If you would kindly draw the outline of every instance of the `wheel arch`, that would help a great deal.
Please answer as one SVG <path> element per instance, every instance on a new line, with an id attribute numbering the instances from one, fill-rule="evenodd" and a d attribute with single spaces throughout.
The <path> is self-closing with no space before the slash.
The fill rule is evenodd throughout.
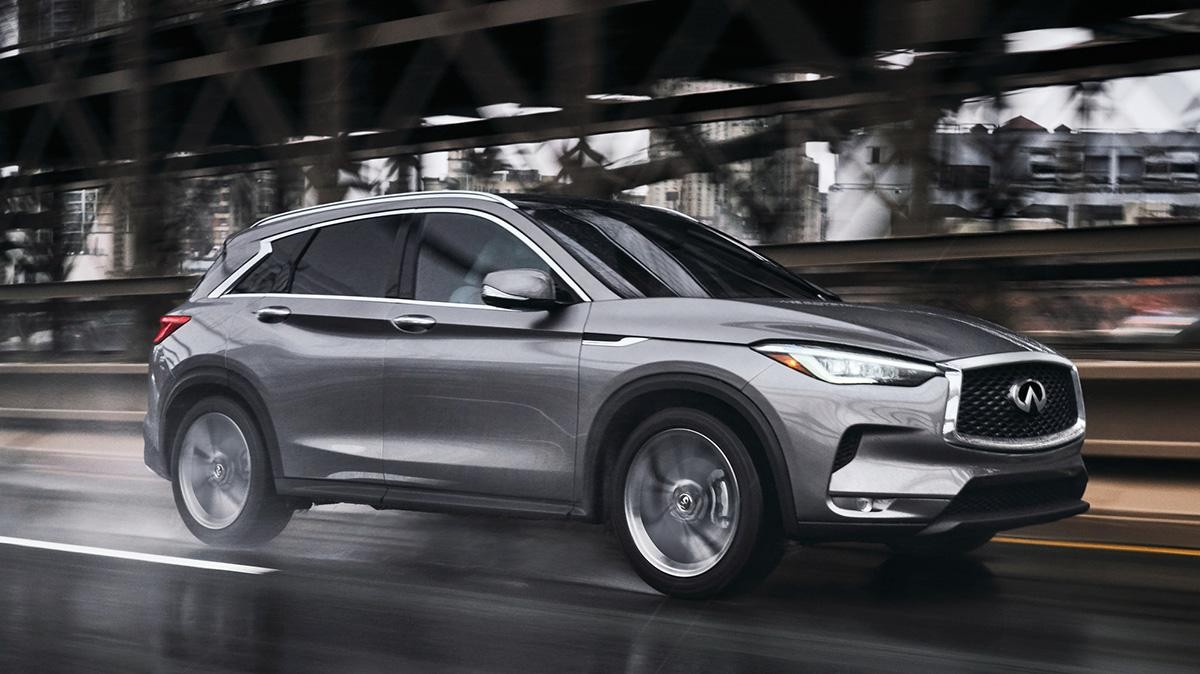
<path id="1" fill-rule="evenodd" d="M 216 395 L 224 396 L 243 406 L 254 418 L 263 436 L 275 479 L 281 477 L 280 468 L 281 464 L 274 425 L 264 400 L 249 380 L 237 373 L 224 368 L 212 366 L 197 367 L 180 376 L 162 405 L 159 442 L 165 457 L 168 472 L 174 471 L 173 441 L 180 423 L 190 407 L 203 398 Z"/>
<path id="2" fill-rule="evenodd" d="M 790 534 L 795 528 L 795 508 L 787 466 L 778 437 L 767 417 L 751 399 L 732 385 L 718 379 L 699 374 L 654 374 L 629 382 L 613 393 L 602 405 L 590 424 L 584 459 L 588 471 L 581 500 L 593 520 L 601 521 L 605 518 L 608 481 L 622 442 L 639 422 L 655 412 L 672 407 L 693 407 L 710 413 L 729 425 L 741 437 L 756 440 L 749 447 L 766 489 L 770 505 L 779 516 L 784 530 Z"/>

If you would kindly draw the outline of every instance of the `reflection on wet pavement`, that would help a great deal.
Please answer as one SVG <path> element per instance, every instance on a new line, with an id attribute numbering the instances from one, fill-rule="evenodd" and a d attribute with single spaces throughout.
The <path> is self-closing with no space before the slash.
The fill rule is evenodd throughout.
<path id="1" fill-rule="evenodd" d="M 630 571 L 610 534 L 586 524 L 375 511 L 357 506 L 324 507 L 299 515 L 279 540 L 257 551 L 206 549 L 190 539 L 174 512 L 167 484 L 147 474 L 130 439 L 116 437 L 65 453 L 0 451 L 0 535 L 259 565 L 279 571 L 257 576 L 0 545 L 0 671 L 53 670 L 331 671 L 476 670 L 545 671 L 775 671 L 788 669 L 990 671 L 1006 668 L 1186 672 L 1200 655 L 1200 569 L 1196 558 L 991 544 L 969 559 L 934 561 L 889 556 L 878 546 L 791 547 L 777 573 L 752 593 L 712 602 L 671 601 L 652 592 Z"/>

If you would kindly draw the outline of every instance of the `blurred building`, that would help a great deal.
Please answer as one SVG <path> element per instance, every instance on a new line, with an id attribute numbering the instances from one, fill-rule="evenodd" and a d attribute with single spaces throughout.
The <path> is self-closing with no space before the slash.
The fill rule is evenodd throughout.
<path id="1" fill-rule="evenodd" d="M 678 210 L 744 241 L 754 243 L 820 240 L 822 226 L 817 164 L 805 154 L 804 145 L 781 149 L 764 158 L 723 163 L 718 170 L 699 172 L 649 185 L 645 204 Z M 747 136 L 782 122 L 776 118 L 752 118 L 699 124 L 694 128 L 700 142 L 711 145 Z M 737 83 L 711 80 L 668 80 L 655 87 L 655 96 L 675 96 L 731 89 L 745 86 Z M 682 150 L 676 129 L 650 129 L 649 157 L 651 161 L 678 156 Z M 771 227 L 765 227 L 753 215 L 754 205 L 772 213 Z"/>
<path id="2" fill-rule="evenodd" d="M 182 271 L 192 273 L 205 270 L 214 258 L 225 239 L 256 221 L 277 212 L 278 175 L 271 171 L 255 171 L 224 176 L 203 177 L 186 179 L 172 186 L 177 195 L 178 212 L 175 216 L 182 225 L 180 246 Z"/>
<path id="3" fill-rule="evenodd" d="M 18 42 L 32 43 L 76 36 L 81 33 L 100 30 L 128 19 L 130 15 L 129 0 L 0 0 L 0 47 L 12 45 Z"/>
<path id="4" fill-rule="evenodd" d="M 448 153 L 446 178 L 422 178 L 422 189 L 429 190 L 447 189 L 480 191 L 494 193 L 518 193 L 530 190 L 545 182 L 553 181 L 553 177 L 541 175 L 537 169 L 513 169 L 502 160 L 499 150 L 495 148 L 453 150 Z"/>
<path id="5" fill-rule="evenodd" d="M 0 48 L 6 48 L 14 45 L 19 41 L 18 0 L 0 0 Z"/>
<path id="6" fill-rule="evenodd" d="M 907 127 L 882 127 L 859 132 L 840 142 L 835 182 L 830 191 L 828 239 L 855 239 L 890 235 L 896 218 L 904 218 L 913 206 L 914 156 L 928 156 L 927 219 L 931 233 L 1046 228 L 1069 228 L 1200 219 L 1200 132 L 1108 132 L 1078 131 L 1062 126 L 1051 131 L 1020 115 L 995 128 L 942 125 L 931 136 L 927 150 L 912 151 L 911 132 Z"/>
<path id="7" fill-rule="evenodd" d="M 752 161 L 754 184 L 759 202 L 771 213 L 773 228 L 769 231 L 758 230 L 756 235 L 745 239 L 755 243 L 786 243 L 819 241 L 824 239 L 823 195 L 819 191 L 819 165 L 806 155 L 805 144 L 801 143 L 778 150 L 768 157 Z"/>
<path id="8" fill-rule="evenodd" d="M 675 209 L 742 239 L 749 238 L 744 210 L 733 196 L 731 186 L 738 181 L 750 182 L 752 167 L 749 161 L 726 163 L 724 176 L 717 176 L 710 172 L 694 173 L 683 177 L 653 184 L 648 187 L 645 204 Z M 695 129 L 704 143 L 716 143 L 751 134 L 762 129 L 763 122 L 757 118 L 701 124 Z M 691 94 L 735 88 L 740 85 L 731 82 L 684 80 L 670 80 L 660 83 L 655 90 L 655 96 L 659 97 Z M 648 154 L 651 161 L 678 155 L 679 151 L 669 129 L 656 128 L 651 130 Z"/>

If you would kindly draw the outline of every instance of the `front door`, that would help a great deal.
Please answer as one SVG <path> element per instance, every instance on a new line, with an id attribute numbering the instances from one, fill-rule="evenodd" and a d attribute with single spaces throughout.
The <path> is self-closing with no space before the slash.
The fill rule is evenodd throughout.
<path id="1" fill-rule="evenodd" d="M 513 498 L 545 504 L 565 503 L 572 499 L 578 405 L 578 371 L 582 332 L 589 304 L 579 303 L 549 311 L 502 310 L 484 305 L 479 297 L 483 276 L 498 269 L 539 268 L 562 280 L 523 236 L 493 217 L 456 212 L 427 213 L 410 237 L 405 266 L 408 287 L 401 290 L 413 302 L 395 307 L 396 330 L 387 347 L 384 387 L 384 476 L 402 495 L 405 490 L 439 491 L 464 495 Z"/>

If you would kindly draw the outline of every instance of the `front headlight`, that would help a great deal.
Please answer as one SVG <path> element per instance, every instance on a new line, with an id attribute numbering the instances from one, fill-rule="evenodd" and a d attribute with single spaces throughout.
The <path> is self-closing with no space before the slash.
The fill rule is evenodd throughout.
<path id="1" fill-rule="evenodd" d="M 940 369 L 930 365 L 894 358 L 814 346 L 787 344 L 766 344 L 753 347 L 757 351 L 797 371 L 832 384 L 877 384 L 903 386 L 917 386 L 940 374 Z"/>

